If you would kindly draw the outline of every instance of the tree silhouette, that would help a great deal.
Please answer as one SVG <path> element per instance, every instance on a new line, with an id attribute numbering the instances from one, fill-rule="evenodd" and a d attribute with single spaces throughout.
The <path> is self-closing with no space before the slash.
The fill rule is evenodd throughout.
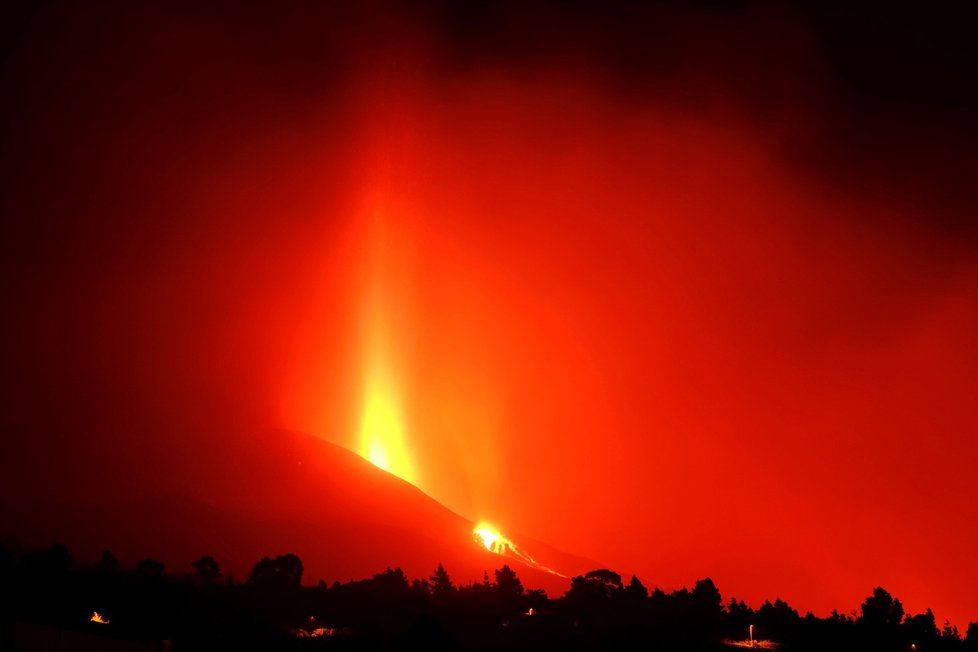
<path id="1" fill-rule="evenodd" d="M 645 615 L 649 607 L 648 590 L 637 577 L 633 574 L 628 584 L 621 593 L 623 609 L 624 612 L 632 623 L 640 622 Z"/>
<path id="2" fill-rule="evenodd" d="M 114 555 L 109 550 L 105 550 L 101 554 L 99 565 L 99 569 L 104 572 L 110 573 L 116 571 L 118 566 L 118 561 Z"/>
<path id="3" fill-rule="evenodd" d="M 303 570 L 303 564 L 297 555 L 289 553 L 272 558 L 266 556 L 256 563 L 249 575 L 248 582 L 256 586 L 273 589 L 296 589 L 300 587 Z"/>
<path id="4" fill-rule="evenodd" d="M 516 598 L 522 595 L 524 591 L 523 585 L 513 570 L 507 564 L 495 571 L 495 575 L 496 581 L 495 586 L 495 590 L 501 595 L 508 598 Z"/>
<path id="5" fill-rule="evenodd" d="M 607 569 L 599 569 L 588 572 L 583 576 L 572 577 L 571 586 L 567 596 L 571 603 L 577 604 L 583 608 L 587 605 L 596 608 L 622 592 L 623 588 L 620 574 Z"/>
<path id="6" fill-rule="evenodd" d="M 583 618 L 595 618 L 600 617 L 611 608 L 611 601 L 612 595 L 615 590 L 615 584 L 606 582 L 602 577 L 595 577 L 591 572 L 584 576 L 576 576 L 571 579 L 570 589 L 565 594 L 564 601 L 575 614 Z"/>
<path id="7" fill-rule="evenodd" d="M 136 565 L 137 571 L 144 575 L 151 577 L 158 578 L 162 576 L 166 565 L 157 560 L 149 558 L 138 560 Z"/>
<path id="8" fill-rule="evenodd" d="M 28 553 L 23 560 L 23 566 L 29 573 L 39 577 L 48 578 L 66 573 L 71 565 L 72 559 L 67 547 L 61 544 L 55 544 L 49 548 Z"/>
<path id="9" fill-rule="evenodd" d="M 191 564 L 196 571 L 196 576 L 201 580 L 207 582 L 213 582 L 221 578 L 222 574 L 218 563 L 211 555 L 205 555 Z"/>
<path id="10" fill-rule="evenodd" d="M 931 643 L 937 640 L 939 636 L 939 631 L 936 624 L 935 616 L 931 610 L 928 608 L 924 614 L 912 615 L 907 615 L 903 623 L 903 628 L 911 643 L 918 645 L 922 643 Z"/>
<path id="11" fill-rule="evenodd" d="M 381 573 L 376 574 L 369 580 L 368 585 L 372 593 L 386 601 L 391 600 L 398 600 L 407 597 L 411 591 L 411 584 L 403 570 L 399 567 L 393 568 L 388 567 Z"/>
<path id="12" fill-rule="evenodd" d="M 527 607 L 532 608 L 538 611 L 546 607 L 548 603 L 548 598 L 544 589 L 529 589 L 524 593 Z"/>
<path id="13" fill-rule="evenodd" d="M 14 558 L 7 550 L 4 546 L 0 545 L 0 579 L 12 571 L 14 564 Z"/>
<path id="14" fill-rule="evenodd" d="M 623 586 L 621 576 L 617 573 L 608 569 L 597 569 L 589 572 L 584 575 L 585 579 L 600 582 L 613 589 L 622 589 Z"/>
<path id="15" fill-rule="evenodd" d="M 452 583 L 449 575 L 440 562 L 433 574 L 429 579 L 429 583 L 432 595 L 439 597 L 449 596 L 455 593 L 455 588 Z"/>
<path id="16" fill-rule="evenodd" d="M 697 581 L 694 586 L 691 596 L 696 609 L 709 618 L 718 618 L 722 612 L 722 598 L 718 589 L 710 577 Z"/>
<path id="17" fill-rule="evenodd" d="M 904 610 L 902 604 L 881 587 L 877 587 L 861 606 L 862 615 L 859 621 L 872 627 L 898 627 L 904 615 Z"/>
<path id="18" fill-rule="evenodd" d="M 834 608 L 827 620 L 837 623 L 851 623 L 855 620 L 850 616 L 843 614 L 839 612 Z"/>
<path id="19" fill-rule="evenodd" d="M 633 574 L 629 583 L 624 592 L 631 602 L 643 602 L 647 600 L 649 595 L 648 590 L 637 577 L 637 576 Z"/>
<path id="20" fill-rule="evenodd" d="M 970 622 L 966 631 L 965 640 L 969 647 L 969 649 L 978 650 L 978 621 Z"/>
<path id="21" fill-rule="evenodd" d="M 731 629 L 738 632 L 747 629 L 755 621 L 756 617 L 755 611 L 743 601 L 732 597 L 726 606 L 727 618 L 730 624 Z"/>
<path id="22" fill-rule="evenodd" d="M 792 632 L 797 630 L 800 619 L 799 613 L 786 602 L 778 598 L 775 602 L 765 601 L 757 612 L 757 624 L 761 630 L 772 634 L 772 638 L 782 639 L 789 636 Z"/>
<path id="23" fill-rule="evenodd" d="M 941 638 L 945 640 L 960 640 L 960 634 L 957 626 L 952 625 L 948 619 L 945 619 L 944 625 L 941 632 Z"/>
<path id="24" fill-rule="evenodd" d="M 86 568 L 72 568 L 64 546 L 12 556 L 0 549 L 0 602 L 15 606 L 16 618 L 70 628 L 88 625 L 78 618 L 104 608 L 115 624 L 109 634 L 157 640 L 167 636 L 182 649 L 212 649 L 218 640 L 222 649 L 422 649 L 487 650 L 598 649 L 719 650 L 724 639 L 744 640 L 753 624 L 753 638 L 775 640 L 786 650 L 891 651 L 978 652 L 978 622 L 969 624 L 964 641 L 949 621 L 940 630 L 931 611 L 904 617 L 902 604 L 879 587 L 865 602 L 860 619 L 835 612 L 823 619 L 809 613 L 803 618 L 783 600 L 768 601 L 755 613 L 745 602 L 732 599 L 722 609 L 718 589 L 709 578 L 667 594 L 657 587 L 650 594 L 634 575 L 624 588 L 617 573 L 604 568 L 572 579 L 571 588 L 562 598 L 549 599 L 542 590 L 527 590 L 509 565 L 494 571 L 496 581 L 455 586 L 441 563 L 429 578 L 410 581 L 400 568 L 390 568 L 367 579 L 301 587 L 302 562 L 293 554 L 262 558 L 253 569 L 247 586 L 229 583 L 218 586 L 162 573 L 163 564 L 150 558 L 139 561 L 139 572 L 112 576 Z M 219 578 L 221 573 L 215 559 L 205 555 L 192 564 L 198 578 Z M 0 648 L 21 649 L 19 642 L 0 633 Z M 295 641 L 318 636 L 341 637 L 333 647 L 325 641 Z"/>

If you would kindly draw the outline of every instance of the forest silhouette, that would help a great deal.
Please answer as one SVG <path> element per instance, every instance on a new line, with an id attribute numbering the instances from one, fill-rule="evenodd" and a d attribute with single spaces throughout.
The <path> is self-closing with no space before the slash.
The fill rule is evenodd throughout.
<path id="1" fill-rule="evenodd" d="M 90 563 L 74 561 L 65 545 L 13 553 L 0 546 L 0 585 L 2 589 L 2 649 L 46 649 L 56 639 L 57 649 L 182 650 L 320 650 L 402 649 L 457 650 L 576 650 L 595 649 L 718 650 L 739 647 L 792 650 L 978 650 L 978 622 L 971 622 L 963 635 L 949 621 L 939 628 L 933 613 L 906 614 L 900 601 L 880 586 L 874 589 L 857 612 L 820 617 L 800 613 L 782 600 L 766 601 L 756 610 L 734 597 L 725 602 L 711 578 L 668 593 L 656 587 L 650 592 L 635 575 L 626 584 L 614 570 L 598 569 L 572 578 L 568 592 L 553 599 L 540 589 L 527 589 L 509 564 L 485 573 L 481 582 L 456 585 L 440 563 L 428 578 L 408 578 L 400 568 L 389 568 L 366 579 L 303 586 L 303 561 L 293 553 L 260 558 L 243 581 L 223 574 L 217 559 L 205 554 L 184 570 L 168 572 L 163 563 L 148 557 L 125 569 L 109 550 Z"/>

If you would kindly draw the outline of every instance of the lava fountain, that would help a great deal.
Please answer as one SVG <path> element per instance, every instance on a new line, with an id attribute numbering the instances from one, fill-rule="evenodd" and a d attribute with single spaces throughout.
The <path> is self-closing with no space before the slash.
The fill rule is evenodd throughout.
<path id="1" fill-rule="evenodd" d="M 400 376 L 394 325 L 402 315 L 397 314 L 399 287 L 398 280 L 404 271 L 399 264 L 400 252 L 392 232 L 387 183 L 381 178 L 367 198 L 364 212 L 365 250 L 362 284 L 361 324 L 364 386 L 359 447 L 359 454 L 378 467 L 417 486 L 417 477 L 407 447 L 402 406 L 397 380 Z"/>
<path id="2" fill-rule="evenodd" d="M 375 465 L 413 484 L 415 480 L 413 468 L 408 453 L 402 428 L 397 399 L 390 384 L 381 379 L 370 378 L 367 382 L 360 440 L 360 455 Z"/>

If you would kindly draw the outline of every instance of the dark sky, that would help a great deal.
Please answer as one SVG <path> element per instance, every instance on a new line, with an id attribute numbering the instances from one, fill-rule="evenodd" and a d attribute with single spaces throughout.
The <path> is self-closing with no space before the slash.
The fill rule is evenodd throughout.
<path id="1" fill-rule="evenodd" d="M 900 8 L 891 3 L 840 4 L 575 2 L 315 3 L 11 3 L 2 10 L 2 192 L 3 493 L 96 498 L 176 487 L 196 444 L 268 425 L 308 431 L 356 449 L 365 382 L 397 386 L 414 480 L 428 493 L 470 518 L 492 520 L 669 586 L 707 574 L 746 598 L 784 596 L 801 609 L 851 608 L 877 583 L 884 583 L 916 610 L 929 606 L 964 623 L 970 577 L 961 568 L 978 539 L 966 516 L 978 495 L 973 475 L 978 327 L 975 192 L 978 58 L 965 3 Z M 906 527 L 928 532 L 896 546 Z"/>

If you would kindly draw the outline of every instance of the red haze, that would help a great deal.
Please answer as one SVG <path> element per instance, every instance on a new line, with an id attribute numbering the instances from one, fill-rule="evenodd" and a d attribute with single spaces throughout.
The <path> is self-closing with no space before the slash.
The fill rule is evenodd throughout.
<path id="1" fill-rule="evenodd" d="M 962 398 L 974 391 L 975 317 L 973 264 L 932 257 L 930 235 L 912 226 L 911 207 L 842 195 L 789 164 L 766 133 L 729 117 L 617 106 L 584 83 L 551 79 L 513 80 L 486 74 L 415 99 L 396 115 L 403 129 L 390 137 L 387 167 L 367 161 L 362 192 L 382 194 L 394 340 L 403 359 L 399 381 L 407 400 L 406 428 L 420 487 L 462 514 L 492 519 L 672 587 L 710 573 L 722 587 L 757 602 L 776 593 L 805 609 L 855 608 L 869 585 L 884 584 L 919 612 L 928 605 L 964 620 L 946 596 L 966 595 L 974 533 L 965 516 L 976 495 L 967 471 L 978 450 L 968 433 L 976 424 Z M 318 429 L 315 392 L 291 422 Z"/>
<path id="2" fill-rule="evenodd" d="M 402 31 L 353 11 L 277 15 L 283 41 L 256 10 L 232 22 L 206 12 L 142 9 L 119 17 L 85 40 L 64 26 L 64 15 L 35 17 L 11 64 L 10 141 L 4 161 L 18 223 L 7 260 L 8 426 L 16 465 L 45 471 L 23 481 L 30 491 L 137 492 L 176 484 L 188 464 L 169 445 L 257 424 L 304 430 L 357 450 L 367 361 L 378 321 L 418 487 L 468 519 L 486 519 L 669 589 L 710 574 L 723 592 L 755 603 L 780 596 L 802 611 L 850 610 L 881 584 L 917 613 L 928 607 L 961 625 L 974 618 L 975 481 L 978 314 L 973 234 L 963 228 L 970 205 L 949 171 L 975 168 L 967 153 L 943 150 L 942 127 L 909 120 L 897 166 L 845 103 L 806 28 L 792 17 L 747 14 L 729 26 L 713 15 L 670 16 L 665 25 L 703 27 L 690 41 L 663 37 L 679 50 L 665 69 L 637 70 L 598 59 L 621 25 L 573 20 L 536 50 L 467 48 L 417 20 Z M 350 38 L 343 20 L 376 28 Z M 102 25 L 101 17 L 75 8 L 83 25 Z M 80 477 L 79 455 L 99 471 Z M 62 62 L 82 47 L 74 69 Z"/>

